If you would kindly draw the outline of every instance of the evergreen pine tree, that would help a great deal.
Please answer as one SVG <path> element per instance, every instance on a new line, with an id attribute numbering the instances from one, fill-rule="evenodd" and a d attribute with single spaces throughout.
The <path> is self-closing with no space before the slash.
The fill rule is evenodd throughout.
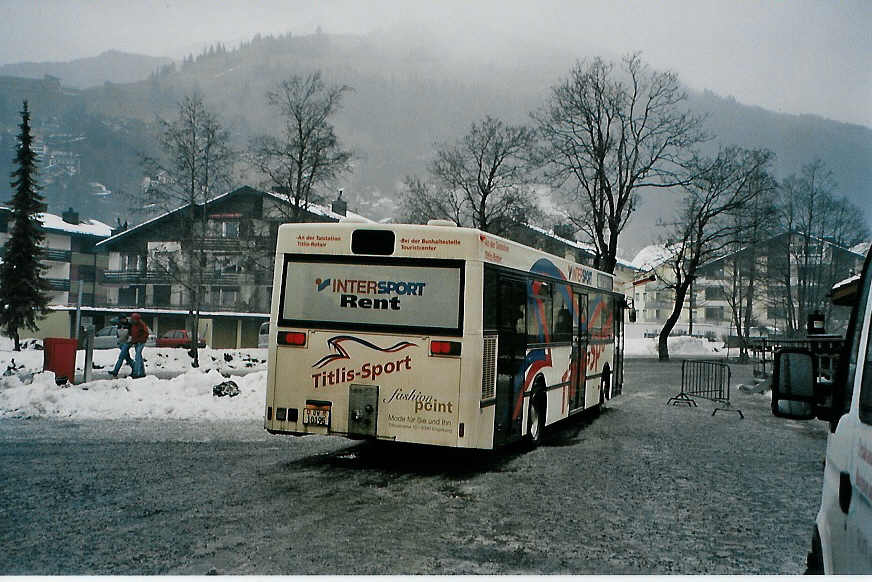
<path id="1" fill-rule="evenodd" d="M 14 192 L 10 205 L 12 210 L 10 238 L 6 243 L 0 270 L 0 326 L 14 341 L 16 351 L 20 350 L 19 330 L 23 328 L 36 331 L 37 321 L 46 314 L 48 299 L 48 284 L 42 277 L 43 267 L 40 262 L 41 248 L 44 236 L 38 214 L 46 209 L 36 181 L 37 167 L 37 156 L 33 149 L 28 106 L 25 99 L 21 114 L 22 120 L 14 164 L 15 170 L 9 175 L 12 179 L 10 183 Z"/>

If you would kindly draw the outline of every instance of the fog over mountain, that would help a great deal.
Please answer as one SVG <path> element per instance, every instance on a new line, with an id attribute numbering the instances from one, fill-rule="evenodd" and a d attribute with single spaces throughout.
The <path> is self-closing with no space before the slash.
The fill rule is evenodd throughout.
<path id="1" fill-rule="evenodd" d="M 0 66 L 0 128 L 0 170 L 7 174 L 22 98 L 30 101 L 36 133 L 55 140 L 55 148 L 75 154 L 80 167 L 75 175 L 57 178 L 45 191 L 53 212 L 75 204 L 82 212 L 112 223 L 117 217 L 132 218 L 130 196 L 142 179 L 139 156 L 154 147 L 155 116 L 173 117 L 178 101 L 197 88 L 231 131 L 235 145 L 243 150 L 251 137 L 270 130 L 275 115 L 266 104 L 265 92 L 290 75 L 320 69 L 329 81 L 353 86 L 334 122 L 340 139 L 356 153 L 354 173 L 342 184 L 352 207 L 380 219 L 395 210 L 399 184 L 407 174 L 424 175 L 436 142 L 455 141 L 467 131 L 470 124 L 489 114 L 513 123 L 529 123 L 529 113 L 544 104 L 551 86 L 567 75 L 576 59 L 594 56 L 616 59 L 621 54 L 591 46 L 584 53 L 542 41 L 505 37 L 487 50 L 470 56 L 425 28 L 398 27 L 369 34 L 258 35 L 245 43 L 231 45 L 217 39 L 206 52 L 170 65 L 167 60 L 112 51 L 96 57 L 52 64 L 54 72 L 43 72 L 62 79 L 21 79 L 21 75 L 40 77 L 38 65 L 22 64 Z M 777 153 L 775 172 L 781 179 L 820 157 L 833 172 L 839 185 L 837 192 L 866 210 L 867 221 L 872 222 L 872 128 L 829 120 L 820 116 L 779 113 L 691 87 L 687 107 L 708 115 L 708 128 L 718 139 L 708 146 L 714 148 L 718 143 L 770 148 Z M 625 257 L 657 238 L 656 221 L 670 221 L 676 195 L 656 191 L 647 195 L 621 242 Z M 261 186 L 257 176 L 242 170 L 238 182 Z M 139 70 L 135 82 L 128 76 Z"/>

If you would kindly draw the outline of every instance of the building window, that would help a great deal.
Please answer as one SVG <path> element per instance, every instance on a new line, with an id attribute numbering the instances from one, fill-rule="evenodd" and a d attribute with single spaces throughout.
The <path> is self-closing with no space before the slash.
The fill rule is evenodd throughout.
<path id="1" fill-rule="evenodd" d="M 153 290 L 153 304 L 156 306 L 171 306 L 171 285 L 154 285 Z"/>
<path id="2" fill-rule="evenodd" d="M 132 272 L 141 272 L 143 265 L 142 257 L 140 255 L 127 253 L 121 255 L 121 271 Z"/>
<path id="3" fill-rule="evenodd" d="M 705 288 L 705 300 L 721 300 L 725 298 L 724 288 L 720 286 L 714 286 Z"/>
<path id="4" fill-rule="evenodd" d="M 214 260 L 215 268 L 216 272 L 224 274 L 233 273 L 241 273 L 242 271 L 240 256 L 238 255 L 215 255 Z"/>
<path id="5" fill-rule="evenodd" d="M 137 306 L 139 303 L 139 297 L 138 290 L 143 288 L 140 286 L 130 286 L 128 287 L 120 288 L 118 294 L 118 304 L 124 306 Z"/>
<path id="6" fill-rule="evenodd" d="M 785 309 L 781 306 L 767 306 L 767 318 L 771 320 L 780 319 L 784 319 L 786 315 Z"/>
<path id="7" fill-rule="evenodd" d="M 88 282 L 92 283 L 96 281 L 96 268 L 91 265 L 78 265 L 78 281 Z"/>
<path id="8" fill-rule="evenodd" d="M 224 307 L 230 307 L 235 305 L 238 303 L 240 295 L 240 289 L 237 285 L 232 287 L 211 287 L 211 299 L 213 304 Z"/>
<path id="9" fill-rule="evenodd" d="M 219 220 L 215 221 L 210 221 L 209 226 L 210 235 L 222 238 L 227 238 L 238 239 L 240 232 L 240 224 L 238 220 Z"/>
<path id="10" fill-rule="evenodd" d="M 723 321 L 724 317 L 724 307 L 705 307 L 705 317 L 706 321 L 710 321 L 715 322 Z"/>

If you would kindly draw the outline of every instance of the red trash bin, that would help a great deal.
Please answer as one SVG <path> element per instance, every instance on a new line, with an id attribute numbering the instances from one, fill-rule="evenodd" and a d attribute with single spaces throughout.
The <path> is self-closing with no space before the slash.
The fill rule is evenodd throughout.
<path id="1" fill-rule="evenodd" d="M 44 338 L 44 364 L 43 371 L 53 371 L 56 376 L 56 383 L 61 384 L 68 382 L 74 383 L 75 377 L 75 372 L 76 352 L 78 343 L 76 339 L 64 338 Z"/>

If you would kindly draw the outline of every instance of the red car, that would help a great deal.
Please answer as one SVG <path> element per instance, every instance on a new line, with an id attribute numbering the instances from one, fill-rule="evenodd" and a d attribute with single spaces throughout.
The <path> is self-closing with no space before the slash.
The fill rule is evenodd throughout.
<path id="1" fill-rule="evenodd" d="M 161 335 L 156 341 L 156 347 L 181 347 L 188 348 L 192 347 L 192 343 L 190 335 L 187 330 L 169 330 Z M 198 347 L 202 348 L 206 347 L 206 342 L 201 336 L 198 340 Z"/>

